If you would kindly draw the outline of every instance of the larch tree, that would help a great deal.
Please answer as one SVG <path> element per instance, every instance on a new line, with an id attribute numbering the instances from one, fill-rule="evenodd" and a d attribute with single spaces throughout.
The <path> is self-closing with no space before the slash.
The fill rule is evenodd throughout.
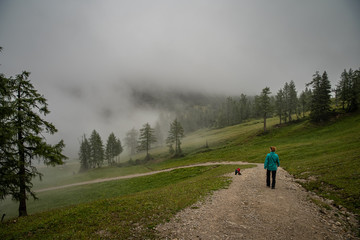
<path id="1" fill-rule="evenodd" d="M 30 72 L 25 71 L 13 78 L 9 78 L 1 83 L 2 87 L 1 93 L 6 95 L 1 96 L 1 124 L 7 127 L 8 131 L 1 130 L 1 134 L 7 138 L 1 140 L 1 159 L 0 172 L 2 173 L 1 180 L 2 185 L 0 198 L 4 199 L 6 195 L 11 195 L 13 199 L 19 202 L 19 216 L 27 216 L 27 210 L 26 202 L 29 194 L 36 200 L 36 194 L 31 190 L 32 186 L 32 179 L 37 176 L 41 179 L 42 175 L 33 164 L 33 160 L 42 160 L 47 165 L 54 166 L 58 164 L 62 164 L 66 157 L 61 153 L 65 146 L 62 140 L 58 143 L 53 145 L 47 143 L 44 134 L 54 135 L 57 131 L 53 124 L 43 119 L 43 117 L 50 113 L 46 99 L 35 89 L 29 79 Z M 11 106 L 11 111 L 7 108 Z M 2 74 L 1 78 L 5 78 Z"/>

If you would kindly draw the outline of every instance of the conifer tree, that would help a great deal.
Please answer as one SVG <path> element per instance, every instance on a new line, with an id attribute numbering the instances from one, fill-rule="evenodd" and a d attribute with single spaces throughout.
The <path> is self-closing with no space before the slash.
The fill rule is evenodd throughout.
<path id="1" fill-rule="evenodd" d="M 275 105 L 276 107 L 276 113 L 279 117 L 280 123 L 279 122 L 280 126 L 282 123 L 282 119 L 285 109 L 284 94 L 282 89 L 280 89 L 277 94 L 276 97 Z"/>
<path id="2" fill-rule="evenodd" d="M 249 102 L 246 95 L 245 94 L 241 94 L 239 102 L 240 106 L 240 117 L 241 121 L 242 121 L 249 118 Z"/>
<path id="3" fill-rule="evenodd" d="M 348 112 L 356 111 L 358 109 L 360 102 L 360 89 L 359 70 L 355 71 L 353 71 L 350 67 L 349 71 L 344 70 L 342 74 L 341 73 L 341 78 L 337 86 L 336 91 L 336 97 L 338 101 L 340 101 L 343 110 L 345 110 Z"/>
<path id="4" fill-rule="evenodd" d="M 297 113 L 297 109 L 298 103 L 297 93 L 295 84 L 293 80 L 291 80 L 289 86 L 289 92 L 288 107 L 289 121 L 292 121 L 292 114 Z"/>
<path id="5" fill-rule="evenodd" d="M 290 93 L 290 88 L 288 83 L 286 82 L 283 89 L 284 108 L 284 119 L 285 123 L 288 121 L 289 111 Z"/>
<path id="6" fill-rule="evenodd" d="M 315 121 L 316 122 L 325 121 L 328 119 L 331 107 L 330 105 L 331 103 L 331 85 L 326 72 L 325 70 L 322 76 L 321 77 L 318 71 L 314 74 L 312 82 L 309 83 L 308 86 L 311 85 L 313 90 L 312 91 L 311 107 L 310 110 L 311 110 L 310 115 L 311 120 Z"/>
<path id="7" fill-rule="evenodd" d="M 138 151 L 146 151 L 146 158 L 144 159 L 149 160 L 150 158 L 149 151 L 151 147 L 152 144 L 156 142 L 156 138 L 154 133 L 154 129 L 152 128 L 151 127 L 149 123 L 147 123 L 142 126 L 144 127 L 140 129 L 140 132 L 138 144 Z"/>
<path id="8" fill-rule="evenodd" d="M 80 147 L 79 155 L 80 165 L 80 171 L 85 171 L 89 169 L 90 168 L 91 156 L 91 147 L 89 142 L 85 135 L 84 134 Z"/>
<path id="9" fill-rule="evenodd" d="M 100 136 L 96 130 L 93 130 L 89 140 L 91 148 L 90 166 L 91 168 L 100 167 L 102 166 L 104 159 L 104 149 L 102 140 Z"/>
<path id="10" fill-rule="evenodd" d="M 58 164 L 62 164 L 66 157 L 61 153 L 65 146 L 62 140 L 57 144 L 53 145 L 47 144 L 42 134 L 45 132 L 52 135 L 58 131 L 53 124 L 44 120 L 42 117 L 50 113 L 48 108 L 47 101 L 33 86 L 29 79 L 30 72 L 25 71 L 13 78 L 6 79 L 1 73 L 1 94 L 5 94 L 1 98 L 1 125 L 7 129 L 1 129 L 1 134 L 3 138 L 1 141 L 1 160 L 0 171 L 2 176 L 0 177 L 1 185 L 1 189 L 0 198 L 2 199 L 7 195 L 11 195 L 13 199 L 19 202 L 19 216 L 26 216 L 27 212 L 26 201 L 28 197 L 27 193 L 36 199 L 35 193 L 31 190 L 32 186 L 31 180 L 38 175 L 41 180 L 41 175 L 33 164 L 33 159 L 42 159 L 45 164 L 53 166 Z"/>
<path id="11" fill-rule="evenodd" d="M 119 154 L 123 151 L 121 144 L 121 141 L 115 137 L 114 133 L 111 133 L 108 138 L 106 146 L 105 155 L 105 159 L 107 160 L 109 165 L 111 165 L 115 164 L 115 160 Z"/>
<path id="12" fill-rule="evenodd" d="M 343 111 L 344 110 L 348 108 L 350 104 L 349 102 L 350 96 L 350 86 L 351 88 L 349 76 L 345 68 L 341 75 L 341 78 L 337 86 L 336 91 L 336 96 L 337 100 L 339 100 L 342 106 Z"/>
<path id="13" fill-rule="evenodd" d="M 262 116 L 264 120 L 264 133 L 266 130 L 266 120 L 270 115 L 272 111 L 271 100 L 270 102 L 270 97 L 269 95 L 271 94 L 270 89 L 271 88 L 267 87 L 263 89 L 260 95 L 256 99 L 256 104 L 259 112 Z"/>
<path id="14" fill-rule="evenodd" d="M 136 152 L 138 144 L 137 140 L 138 138 L 139 133 L 138 132 L 135 128 L 132 128 L 131 130 L 126 133 L 125 142 L 126 147 L 129 149 L 130 153 L 130 155 L 134 155 Z"/>
<path id="15" fill-rule="evenodd" d="M 108 138 L 107 141 L 105 151 L 105 158 L 108 162 L 109 165 L 113 165 L 115 163 L 114 158 L 116 155 L 116 148 L 117 140 L 114 134 L 115 133 L 111 133 Z"/>
<path id="16" fill-rule="evenodd" d="M 170 154 L 174 153 L 176 157 L 182 153 L 181 146 L 181 140 L 184 136 L 184 132 L 183 128 L 180 123 L 176 118 L 170 125 L 170 127 L 169 134 L 167 139 L 167 143 L 169 146 L 169 148 Z M 175 149 L 173 149 L 172 144 L 175 144 Z"/>

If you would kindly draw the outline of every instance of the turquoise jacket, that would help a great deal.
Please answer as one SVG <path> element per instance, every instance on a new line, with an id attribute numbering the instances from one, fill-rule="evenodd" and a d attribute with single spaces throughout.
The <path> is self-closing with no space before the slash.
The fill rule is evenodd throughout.
<path id="1" fill-rule="evenodd" d="M 269 152 L 271 153 L 267 154 L 264 165 L 264 169 L 266 169 L 272 171 L 276 171 L 278 166 L 280 166 L 280 164 L 278 155 L 274 152 Z"/>

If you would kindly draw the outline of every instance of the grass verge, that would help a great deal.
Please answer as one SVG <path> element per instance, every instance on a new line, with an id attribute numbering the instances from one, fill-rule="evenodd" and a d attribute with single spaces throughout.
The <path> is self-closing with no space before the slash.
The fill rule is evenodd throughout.
<path id="1" fill-rule="evenodd" d="M 232 171 L 236 167 L 232 165 L 217 165 L 211 166 L 179 169 L 150 176 L 92 185 L 93 192 L 102 191 L 102 195 L 99 200 L 92 199 L 88 202 L 35 214 L 27 217 L 17 218 L 0 225 L 0 239 L 6 239 L 156 239 L 155 226 L 170 219 L 176 213 L 180 210 L 193 204 L 216 190 L 227 187 L 230 183 L 230 178 L 223 175 Z M 75 199 L 79 198 L 71 195 L 76 192 L 75 188 L 73 191 L 68 193 L 67 199 L 71 198 Z M 60 191 L 55 194 L 60 195 L 64 193 Z M 243 169 L 251 166 L 242 166 Z M 115 190 L 117 197 L 113 196 Z"/>

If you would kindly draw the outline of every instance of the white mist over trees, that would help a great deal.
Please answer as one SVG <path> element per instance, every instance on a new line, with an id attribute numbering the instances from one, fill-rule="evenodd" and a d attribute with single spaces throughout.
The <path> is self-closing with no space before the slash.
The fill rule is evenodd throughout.
<path id="1" fill-rule="evenodd" d="M 319 72 L 315 73 L 311 82 L 305 85 L 305 89 L 299 94 L 294 81 L 286 82 L 282 88 L 278 90 L 276 94 L 271 95 L 271 89 L 267 86 L 261 91 L 260 95 L 248 96 L 242 93 L 237 96 L 231 96 L 207 95 L 203 93 L 175 91 L 161 92 L 152 89 L 142 90 L 141 88 L 133 89 L 132 101 L 137 105 L 160 112 L 154 128 L 147 123 L 139 130 L 133 128 L 127 132 L 124 141 L 128 153 L 131 157 L 138 152 L 146 151 L 146 160 L 150 159 L 149 150 L 153 147 L 162 146 L 165 139 L 171 155 L 181 156 L 181 140 L 185 134 L 204 128 L 221 128 L 260 118 L 264 121 L 264 131 L 267 131 L 266 119 L 271 117 L 278 116 L 280 125 L 304 118 L 308 115 L 313 122 L 325 121 L 332 115 L 331 86 L 326 71 L 320 76 Z M 358 109 L 359 102 L 359 70 L 354 71 L 350 70 L 342 73 L 339 83 L 334 91 L 336 95 L 335 102 L 341 104 L 344 110 L 351 111 Z M 115 164 L 108 160 L 108 165 Z"/>

